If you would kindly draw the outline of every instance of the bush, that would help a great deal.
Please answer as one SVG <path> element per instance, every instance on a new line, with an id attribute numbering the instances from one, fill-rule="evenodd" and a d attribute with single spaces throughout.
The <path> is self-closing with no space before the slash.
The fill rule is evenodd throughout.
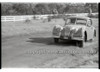
<path id="1" fill-rule="evenodd" d="M 98 18 L 98 14 L 88 14 L 88 17 L 93 18 Z"/>
<path id="2" fill-rule="evenodd" d="M 32 20 L 29 19 L 26 19 L 25 22 L 28 23 Z"/>

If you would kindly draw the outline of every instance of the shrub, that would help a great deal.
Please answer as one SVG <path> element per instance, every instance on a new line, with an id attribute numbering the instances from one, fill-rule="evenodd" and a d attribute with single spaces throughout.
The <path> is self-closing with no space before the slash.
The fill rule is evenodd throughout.
<path id="1" fill-rule="evenodd" d="M 88 14 L 88 17 L 93 18 L 98 18 L 98 14 Z"/>
<path id="2" fill-rule="evenodd" d="M 29 19 L 26 19 L 25 22 L 28 23 L 32 20 Z"/>

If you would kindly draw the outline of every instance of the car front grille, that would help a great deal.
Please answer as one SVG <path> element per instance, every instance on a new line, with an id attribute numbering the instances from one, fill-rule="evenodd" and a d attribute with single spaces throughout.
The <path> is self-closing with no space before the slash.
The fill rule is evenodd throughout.
<path id="1" fill-rule="evenodd" d="M 63 29 L 61 32 L 61 36 L 64 37 L 70 37 L 68 38 L 72 37 L 70 38 L 75 37 L 82 37 L 82 32 L 81 31 L 83 30 L 80 30 L 76 32 L 76 30 L 74 29 L 70 30 L 72 29 L 65 28 L 67 29 Z"/>

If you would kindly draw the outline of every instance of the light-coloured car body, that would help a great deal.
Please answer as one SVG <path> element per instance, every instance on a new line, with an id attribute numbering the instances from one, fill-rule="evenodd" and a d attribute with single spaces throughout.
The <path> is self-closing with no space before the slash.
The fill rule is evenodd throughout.
<path id="1" fill-rule="evenodd" d="M 58 42 L 58 39 L 63 39 L 61 40 L 65 39 L 68 40 L 72 40 L 85 41 L 86 43 L 86 41 L 91 39 L 92 41 L 96 35 L 96 31 L 95 27 L 93 27 L 92 23 L 92 19 L 88 17 L 81 17 L 75 16 L 71 16 L 67 18 L 65 22 L 65 25 L 63 26 L 58 25 L 54 26 L 52 34 L 53 34 L 53 38 L 56 39 L 55 42 Z"/>

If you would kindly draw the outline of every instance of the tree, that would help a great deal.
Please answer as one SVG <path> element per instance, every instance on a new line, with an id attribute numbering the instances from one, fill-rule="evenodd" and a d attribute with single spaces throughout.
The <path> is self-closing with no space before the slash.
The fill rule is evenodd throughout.
<path id="1" fill-rule="evenodd" d="M 13 5 L 13 9 L 15 9 L 16 10 L 18 14 L 27 15 L 29 10 L 27 4 L 23 4 L 25 3 L 21 4 L 23 3 L 17 3 Z"/>
<path id="2" fill-rule="evenodd" d="M 66 6 L 63 11 L 64 13 L 68 12 L 69 8 L 69 5 L 67 3 Z"/>
<path id="3" fill-rule="evenodd" d="M 90 13 L 94 12 L 98 12 L 98 4 L 96 3 L 2 3 L 1 5 L 1 9 L 2 15 L 26 15 L 41 14 L 57 14 L 72 13 L 82 13 L 86 12 Z"/>
<path id="4" fill-rule="evenodd" d="M 96 3 L 86 3 L 84 7 L 85 7 L 85 11 L 91 14 L 93 12 L 98 12 L 98 4 Z"/>
<path id="5" fill-rule="evenodd" d="M 50 12 L 49 8 L 47 4 L 39 3 L 41 4 L 37 4 L 34 9 L 35 13 L 40 14 L 49 14 Z"/>
<path id="6" fill-rule="evenodd" d="M 8 3 L 2 3 L 1 6 L 1 14 L 4 15 L 9 15 L 10 14 L 9 11 L 13 9 L 12 6 L 12 4 Z"/>

